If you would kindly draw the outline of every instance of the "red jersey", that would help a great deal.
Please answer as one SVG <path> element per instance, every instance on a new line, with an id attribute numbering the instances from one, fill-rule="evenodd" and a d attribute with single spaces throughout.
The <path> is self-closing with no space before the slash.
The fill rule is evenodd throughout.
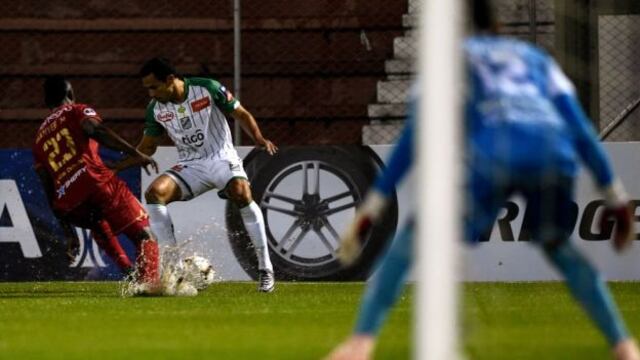
<path id="1" fill-rule="evenodd" d="M 89 106 L 82 104 L 71 104 L 58 107 L 47 117 L 37 131 L 35 140 L 32 150 L 34 158 L 34 166 L 46 169 L 53 179 L 55 191 L 53 202 L 53 207 L 58 211 L 67 212 L 78 206 L 90 195 L 113 178 L 114 173 L 105 166 L 98 154 L 99 144 L 94 140 L 88 137 L 82 129 L 82 121 L 87 118 L 91 118 L 101 121 L 99 115 Z"/>

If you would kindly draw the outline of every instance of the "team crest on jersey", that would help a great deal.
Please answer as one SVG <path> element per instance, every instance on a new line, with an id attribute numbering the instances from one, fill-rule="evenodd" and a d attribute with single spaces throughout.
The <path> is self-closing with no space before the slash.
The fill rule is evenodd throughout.
<path id="1" fill-rule="evenodd" d="M 91 108 L 88 107 L 83 110 L 84 115 L 91 116 L 96 116 L 97 114 L 95 110 Z"/>
<path id="2" fill-rule="evenodd" d="M 180 118 L 180 122 L 181 126 L 184 130 L 187 130 L 192 128 L 192 122 L 189 116 L 184 117 Z"/>
<path id="3" fill-rule="evenodd" d="M 168 112 L 164 111 L 166 112 L 160 112 L 157 116 L 157 120 L 161 122 L 165 122 L 174 120 L 175 117 L 173 113 L 172 112 Z"/>
<path id="4" fill-rule="evenodd" d="M 210 99 L 209 97 L 205 97 L 194 101 L 190 103 L 193 112 L 197 112 L 209 107 L 210 103 Z"/>

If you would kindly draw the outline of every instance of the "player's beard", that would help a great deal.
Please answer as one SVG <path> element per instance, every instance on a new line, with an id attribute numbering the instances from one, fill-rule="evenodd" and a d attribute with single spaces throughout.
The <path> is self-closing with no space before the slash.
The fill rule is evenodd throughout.
<path id="1" fill-rule="evenodd" d="M 161 93 L 161 95 L 155 97 L 155 100 L 163 104 L 165 104 L 170 101 L 175 97 L 175 92 L 176 92 L 175 88 L 168 88 L 166 92 Z"/>
<path id="2" fill-rule="evenodd" d="M 167 102 L 167 100 L 163 98 L 159 97 L 157 97 L 154 99 L 162 104 L 166 104 Z"/>

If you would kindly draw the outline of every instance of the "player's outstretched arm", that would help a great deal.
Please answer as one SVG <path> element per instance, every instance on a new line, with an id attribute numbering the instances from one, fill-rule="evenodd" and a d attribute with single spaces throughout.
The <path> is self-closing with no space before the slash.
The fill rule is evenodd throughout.
<path id="1" fill-rule="evenodd" d="M 602 187 L 610 185 L 613 181 L 613 171 L 603 147 L 598 139 L 594 128 L 576 97 L 568 94 L 556 96 L 553 100 L 555 107 L 565 120 L 573 135 L 576 148 L 580 156 L 584 163 L 590 170 L 598 184 Z"/>
<path id="2" fill-rule="evenodd" d="M 101 124 L 98 120 L 91 118 L 87 118 L 82 123 L 83 130 L 87 135 L 102 145 L 114 150 L 122 151 L 129 155 L 131 160 L 128 161 L 131 166 L 139 165 L 143 167 L 147 174 L 151 174 L 147 167 L 150 166 L 158 174 L 158 166 L 153 158 L 134 147 L 112 130 Z"/>
<path id="3" fill-rule="evenodd" d="M 554 97 L 554 104 L 572 130 L 575 140 L 577 150 L 586 166 L 590 169 L 596 181 L 605 200 L 605 209 L 601 214 L 599 222 L 601 228 L 615 224 L 615 231 L 613 237 L 613 245 L 616 251 L 622 251 L 631 245 L 634 236 L 633 229 L 633 216 L 625 189 L 621 182 L 614 176 L 612 168 L 604 150 L 597 138 L 594 130 L 576 98 L 567 94 Z"/>
<path id="4" fill-rule="evenodd" d="M 114 150 L 121 151 L 133 156 L 138 155 L 137 149 L 113 131 L 102 124 L 97 120 L 93 118 L 87 118 L 82 121 L 82 128 L 86 135 L 95 140 L 102 145 Z"/>
<path id="5" fill-rule="evenodd" d="M 413 160 L 413 141 L 415 124 L 416 104 L 413 100 L 409 108 L 409 117 L 396 146 L 391 155 L 383 172 L 377 176 L 372 188 L 368 193 L 362 204 L 358 209 L 355 217 L 343 235 L 338 253 L 338 257 L 343 265 L 352 265 L 359 257 L 362 246 L 362 241 L 371 228 L 382 216 L 389 198 L 394 192 L 397 185 L 409 171 Z"/>
<path id="6" fill-rule="evenodd" d="M 156 152 L 159 145 L 161 141 L 162 136 L 155 136 L 144 134 L 140 142 L 137 147 L 138 150 L 144 154 L 151 156 Z"/>
<path id="7" fill-rule="evenodd" d="M 408 110 L 408 118 L 398 141 L 386 164 L 386 167 L 382 173 L 378 175 L 373 185 L 374 188 L 387 197 L 391 195 L 395 190 L 397 185 L 401 182 L 409 171 L 413 163 L 414 143 L 414 136 L 416 125 L 417 103 L 413 100 L 409 103 Z"/>
<path id="8" fill-rule="evenodd" d="M 350 266 L 354 264 L 358 258 L 362 250 L 363 241 L 366 234 L 370 231 L 374 224 L 378 222 L 383 215 L 388 199 L 387 197 L 376 189 L 372 189 L 368 193 L 361 206 L 357 209 L 355 217 L 342 236 L 340 246 L 338 250 L 338 258 L 341 263 L 346 266 Z"/>
<path id="9" fill-rule="evenodd" d="M 145 134 L 140 142 L 137 147 L 138 151 L 148 156 L 154 155 L 159 145 L 161 140 L 161 136 L 153 136 Z M 140 158 L 136 156 L 128 156 L 115 163 L 107 165 L 113 170 L 117 172 L 133 167 L 140 165 Z"/>
<path id="10" fill-rule="evenodd" d="M 597 135 L 593 126 L 583 109 L 576 95 L 575 87 L 564 73 L 556 62 L 549 58 L 547 68 L 547 93 L 554 106 L 565 122 L 573 136 L 575 147 L 585 165 L 590 170 L 599 186 L 603 188 L 613 183 L 613 172 L 604 150 L 598 139 Z"/>
<path id="11" fill-rule="evenodd" d="M 565 120 L 572 132 L 577 150 L 584 163 L 590 170 L 596 181 L 605 200 L 605 209 L 600 216 L 599 223 L 601 228 L 615 225 L 615 231 L 613 237 L 613 245 L 616 251 L 622 251 L 631 245 L 634 236 L 633 229 L 633 216 L 626 192 L 621 182 L 615 177 L 610 163 L 602 146 L 597 137 L 594 129 L 572 91 L 567 91 L 553 97 L 553 102 L 556 108 Z M 559 77 L 564 74 L 555 75 Z"/>
<path id="12" fill-rule="evenodd" d="M 239 106 L 232 111 L 230 115 L 234 118 L 235 121 L 238 121 L 242 129 L 252 138 L 256 145 L 263 148 L 271 155 L 275 154 L 279 148 L 269 140 L 264 138 L 255 119 L 251 113 L 241 106 Z"/>
<path id="13" fill-rule="evenodd" d="M 635 236 L 633 232 L 633 216 L 626 192 L 623 185 L 614 175 L 612 167 L 603 147 L 598 138 L 594 128 L 577 99 L 574 86 L 556 63 L 552 59 L 548 66 L 548 90 L 549 96 L 556 109 L 565 121 L 572 134 L 577 151 L 586 166 L 591 172 L 596 181 L 605 200 L 605 210 L 601 212 L 599 224 L 601 228 L 615 225 L 615 231 L 613 237 L 614 248 L 618 251 L 622 251 L 632 243 Z"/>
<path id="14" fill-rule="evenodd" d="M 601 213 L 599 221 L 600 228 L 603 229 L 609 226 L 615 226 L 612 238 L 614 249 L 619 252 L 626 250 L 632 243 L 635 237 L 634 226 L 634 220 L 633 207 L 629 200 L 623 185 L 617 178 L 611 184 L 601 189 L 605 202 L 605 208 Z"/>

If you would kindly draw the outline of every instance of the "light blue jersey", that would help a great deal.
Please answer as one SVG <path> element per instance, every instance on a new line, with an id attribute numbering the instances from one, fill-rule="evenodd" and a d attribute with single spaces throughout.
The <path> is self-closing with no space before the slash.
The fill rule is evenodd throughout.
<path id="1" fill-rule="evenodd" d="M 468 75 L 468 90 L 466 106 L 466 126 L 470 167 L 479 164 L 485 168 L 473 168 L 484 174 L 507 172 L 527 178 L 550 168 L 572 178 L 576 175 L 579 157 L 590 168 L 600 186 L 606 186 L 612 182 L 612 171 L 590 123 L 582 111 L 576 99 L 574 87 L 550 56 L 535 46 L 513 39 L 491 36 L 476 36 L 468 39 L 464 45 Z"/>
<path id="2" fill-rule="evenodd" d="M 488 178 L 500 178 L 507 172 L 511 178 L 518 175 L 524 180 L 538 181 L 540 177 L 549 171 L 556 172 L 568 177 L 575 177 L 580 158 L 591 171 L 601 188 L 612 183 L 612 170 L 591 124 L 577 101 L 574 87 L 551 57 L 535 46 L 512 39 L 499 37 L 481 36 L 469 38 L 465 43 L 468 78 L 468 91 L 465 110 L 465 127 L 467 142 L 468 163 L 470 170 L 484 175 Z M 373 187 L 385 195 L 390 195 L 412 164 L 414 147 L 415 121 L 417 114 L 416 98 L 412 98 L 409 105 L 407 123 L 387 164 L 387 170 L 377 180 Z"/>

